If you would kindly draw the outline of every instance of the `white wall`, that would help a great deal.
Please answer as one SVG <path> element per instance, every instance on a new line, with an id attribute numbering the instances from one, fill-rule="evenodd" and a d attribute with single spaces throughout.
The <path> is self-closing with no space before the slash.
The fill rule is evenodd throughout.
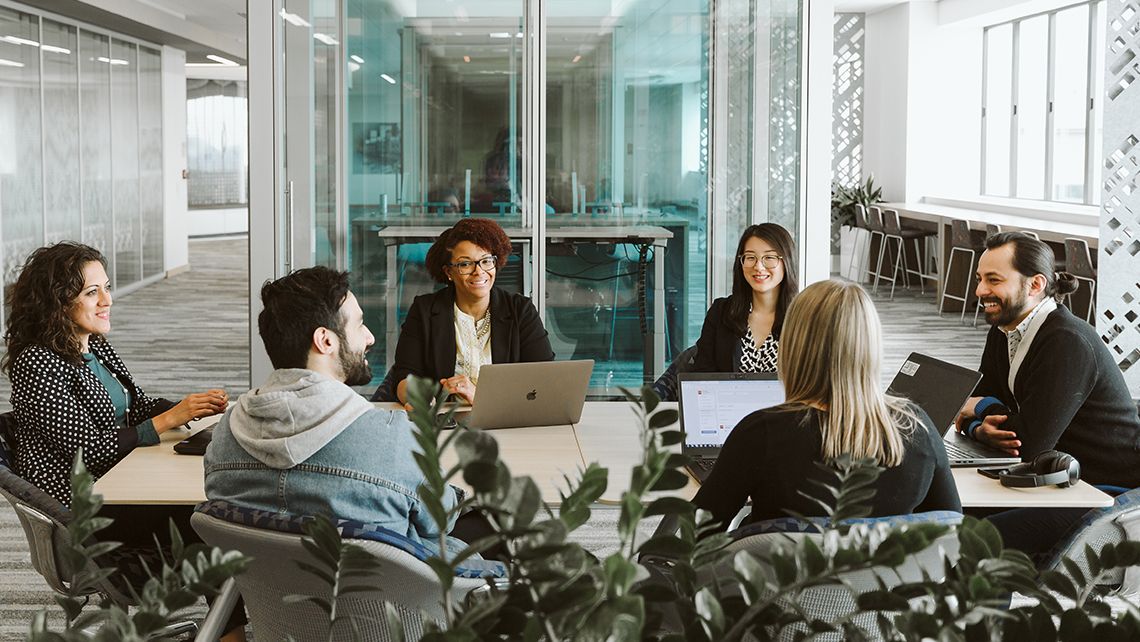
<path id="1" fill-rule="evenodd" d="M 864 43 L 864 145 L 863 168 L 864 178 L 874 175 L 876 184 L 883 187 L 883 198 L 888 201 L 905 200 L 906 189 L 908 110 L 908 58 L 911 5 L 903 4 L 866 16 L 866 33 Z"/>
<path id="2" fill-rule="evenodd" d="M 886 201 L 915 201 L 928 197 L 972 198 L 979 193 L 982 31 L 979 22 L 943 23 L 940 3 L 912 2 L 866 16 L 864 131 L 864 178 L 873 173 Z"/>
<path id="3" fill-rule="evenodd" d="M 163 156 L 164 267 L 167 272 L 188 265 L 187 184 L 182 172 L 187 166 L 186 156 L 187 146 L 185 52 L 165 45 L 162 49 Z"/>
<path id="4" fill-rule="evenodd" d="M 907 158 L 905 200 L 916 201 L 924 197 L 976 197 L 979 192 L 980 150 L 980 118 L 982 71 L 982 32 L 979 26 L 966 24 L 940 25 L 938 5 L 931 3 L 912 3 L 910 7 L 906 154 Z"/>

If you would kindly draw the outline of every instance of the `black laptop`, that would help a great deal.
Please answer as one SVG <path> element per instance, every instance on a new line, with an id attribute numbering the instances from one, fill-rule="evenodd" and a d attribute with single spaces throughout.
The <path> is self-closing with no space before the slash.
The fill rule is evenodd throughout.
<path id="1" fill-rule="evenodd" d="M 961 467 L 974 466 L 1007 465 L 1020 462 L 1019 458 L 1010 456 L 1003 451 L 960 437 L 952 424 L 963 404 L 973 391 L 982 376 L 979 372 L 959 366 L 913 351 L 903 364 L 890 385 L 887 393 L 909 399 L 922 408 L 930 417 L 934 425 L 944 437 L 944 441 L 951 466 Z"/>
<path id="2" fill-rule="evenodd" d="M 691 458 L 687 467 L 692 476 L 701 483 L 707 478 L 725 441 L 740 420 L 755 411 L 784 403 L 785 395 L 776 373 L 681 373 L 680 377 L 679 404 L 680 424 L 685 433 L 682 452 Z"/>

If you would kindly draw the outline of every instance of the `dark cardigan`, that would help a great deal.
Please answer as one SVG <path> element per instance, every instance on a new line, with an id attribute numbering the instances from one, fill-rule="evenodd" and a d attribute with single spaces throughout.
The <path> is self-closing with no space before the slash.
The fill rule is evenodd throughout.
<path id="1" fill-rule="evenodd" d="M 731 297 L 723 297 L 714 300 L 706 315 L 700 336 L 696 344 L 697 349 L 693 364 L 687 371 L 699 373 L 730 372 L 738 371 L 743 350 L 742 343 L 743 335 L 730 328 L 727 318 L 728 306 Z M 775 338 L 779 340 L 779 330 L 774 324 L 772 332 Z"/>
<path id="2" fill-rule="evenodd" d="M 1108 484 L 1131 488 L 1140 487 L 1140 420 L 1123 377 L 1107 348 L 1091 325 L 1073 316 L 1065 306 L 1059 306 L 1040 326 L 1017 374 L 1012 395 L 1008 385 L 1010 366 L 1005 333 L 995 326 L 989 330 L 980 368 L 984 375 L 974 395 L 1000 398 L 1015 416 L 1010 421 L 1021 442 L 1020 455 L 1026 462 L 1042 451 L 1054 449 L 1071 454 L 1080 462 L 1082 478 L 1091 483 Z"/>
<path id="3" fill-rule="evenodd" d="M 116 426 L 114 406 L 105 386 L 85 364 L 71 364 L 57 353 L 40 346 L 29 346 L 17 357 L 11 369 L 12 403 L 17 421 L 16 473 L 68 506 L 71 499 L 70 474 L 76 452 L 82 446 L 84 464 L 96 480 L 105 474 L 137 444 L 138 434 L 134 427 L 171 407 L 169 401 L 149 397 L 134 381 L 126 367 L 110 344 L 104 339 L 92 335 L 88 348 L 108 370 L 114 373 L 129 393 L 128 427 L 121 430 Z"/>
<path id="4" fill-rule="evenodd" d="M 396 386 L 410 374 L 437 380 L 454 376 L 456 357 L 456 341 L 454 325 L 454 287 L 450 286 L 436 292 L 416 297 L 402 326 L 396 349 L 395 360 L 386 377 L 371 398 L 375 401 L 397 401 Z M 492 287 L 490 304 L 491 322 L 491 351 L 493 364 L 507 363 L 549 361 L 555 358 L 545 329 L 534 306 L 528 297 L 507 293 Z"/>

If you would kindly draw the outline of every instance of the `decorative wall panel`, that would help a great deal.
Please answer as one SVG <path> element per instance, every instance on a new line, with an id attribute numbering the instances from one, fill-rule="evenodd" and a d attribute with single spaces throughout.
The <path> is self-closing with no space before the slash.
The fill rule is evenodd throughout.
<path id="1" fill-rule="evenodd" d="M 1099 246 L 1097 305 L 1097 328 L 1123 372 L 1133 397 L 1140 397 L 1140 256 L 1140 115 L 1140 43 L 1140 2 L 1133 0 L 1107 0 L 1106 78 L 1103 108 L 1105 158 Z"/>
<path id="2" fill-rule="evenodd" d="M 835 13 L 834 29 L 832 169 L 833 182 L 850 187 L 862 181 L 864 76 L 864 51 L 865 13 Z"/>

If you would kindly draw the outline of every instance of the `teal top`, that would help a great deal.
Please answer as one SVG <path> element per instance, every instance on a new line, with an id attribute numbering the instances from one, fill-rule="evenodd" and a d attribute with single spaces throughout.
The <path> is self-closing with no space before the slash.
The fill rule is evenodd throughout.
<path id="1" fill-rule="evenodd" d="M 104 366 L 93 353 L 83 353 L 82 356 L 86 366 L 93 372 L 107 391 L 114 407 L 116 425 L 121 429 L 128 428 L 127 424 L 130 401 L 129 394 L 126 389 L 109 369 Z M 160 439 L 150 418 L 134 427 L 138 435 L 138 446 L 148 446 L 158 444 Z"/>

